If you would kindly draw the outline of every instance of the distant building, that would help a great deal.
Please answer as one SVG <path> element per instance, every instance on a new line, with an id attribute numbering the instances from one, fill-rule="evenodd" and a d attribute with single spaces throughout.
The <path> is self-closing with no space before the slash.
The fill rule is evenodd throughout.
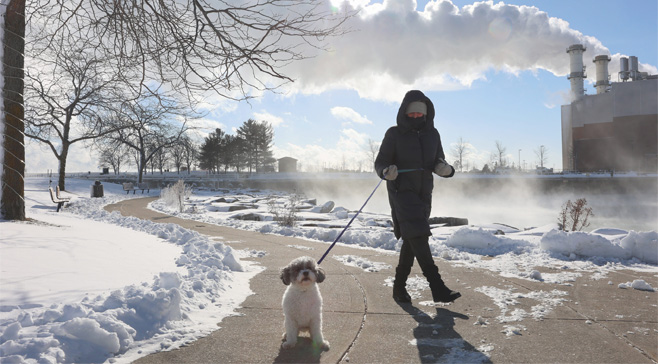
<path id="1" fill-rule="evenodd" d="M 630 57 L 631 63 L 629 68 L 628 58 L 621 57 L 619 78 L 622 82 L 609 83 L 608 68 L 609 56 L 596 56 L 593 61 L 596 65 L 596 95 L 585 95 L 582 80 L 587 77 L 582 62 L 582 53 L 585 49 L 580 45 L 572 45 L 567 51 L 571 57 L 571 72 L 569 77 L 572 87 L 573 103 L 562 106 L 562 149 L 563 169 L 583 172 L 606 171 L 622 171 L 657 172 L 658 165 L 658 76 L 639 72 L 637 57 Z"/>
<path id="2" fill-rule="evenodd" d="M 297 172 L 297 159 L 290 157 L 284 157 L 279 159 L 278 160 L 279 167 L 278 169 L 280 173 L 293 172 Z"/>

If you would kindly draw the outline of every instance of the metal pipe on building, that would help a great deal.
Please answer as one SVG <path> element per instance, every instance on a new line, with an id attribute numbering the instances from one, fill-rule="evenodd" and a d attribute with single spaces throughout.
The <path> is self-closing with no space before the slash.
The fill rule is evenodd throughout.
<path id="1" fill-rule="evenodd" d="M 630 63 L 630 78 L 634 81 L 641 79 L 639 71 L 639 65 L 638 58 L 635 56 L 631 56 L 629 57 Z"/>
<path id="2" fill-rule="evenodd" d="M 629 79 L 630 75 L 629 68 L 629 61 L 627 57 L 621 57 L 620 60 L 620 69 L 619 76 L 622 81 L 625 82 Z"/>

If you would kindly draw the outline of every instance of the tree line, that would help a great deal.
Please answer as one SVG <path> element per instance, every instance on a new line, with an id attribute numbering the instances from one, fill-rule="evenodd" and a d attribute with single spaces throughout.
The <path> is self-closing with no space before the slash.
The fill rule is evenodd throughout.
<path id="1" fill-rule="evenodd" d="M 275 160 L 271 149 L 274 133 L 271 125 L 267 122 L 258 122 L 249 118 L 237 131 L 237 135 L 229 135 L 218 128 L 206 138 L 200 149 L 199 156 L 199 167 L 214 173 L 225 172 L 231 169 L 237 171 L 246 170 L 250 172 L 273 172 Z"/>
<path id="2" fill-rule="evenodd" d="M 162 173 L 173 168 L 177 172 L 185 171 L 190 172 L 195 166 L 210 173 L 218 173 L 230 171 L 243 172 L 275 172 L 274 160 L 272 151 L 274 132 L 269 122 L 249 119 L 237 131 L 236 135 L 227 134 L 219 128 L 209 134 L 200 146 L 188 133 L 181 134 L 173 143 L 159 143 L 162 139 L 151 137 L 146 138 L 143 147 L 138 147 L 129 143 L 124 142 L 120 135 L 112 136 L 98 140 L 95 145 L 99 152 L 99 167 L 111 168 L 116 175 L 128 165 L 134 165 L 146 173 L 150 170 L 152 174 L 156 171 Z"/>

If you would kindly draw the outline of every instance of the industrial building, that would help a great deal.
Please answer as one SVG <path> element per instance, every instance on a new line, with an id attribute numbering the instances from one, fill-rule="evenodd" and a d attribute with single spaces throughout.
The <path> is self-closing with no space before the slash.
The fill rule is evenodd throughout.
<path id="1" fill-rule="evenodd" d="M 568 105 L 563 105 L 561 110 L 562 128 L 562 157 L 564 170 L 584 172 L 609 171 L 633 171 L 647 173 L 657 173 L 658 166 L 658 75 L 650 75 L 644 72 L 639 72 L 637 57 L 621 57 L 620 62 L 620 70 L 616 77 L 619 82 L 611 82 L 608 71 L 609 55 L 598 55 L 593 59 L 596 69 L 596 95 L 586 95 L 584 89 L 584 80 L 587 76 L 583 60 L 584 46 L 576 43 L 567 49 L 570 59 L 570 73 L 568 77 L 571 83 L 572 102 Z"/>

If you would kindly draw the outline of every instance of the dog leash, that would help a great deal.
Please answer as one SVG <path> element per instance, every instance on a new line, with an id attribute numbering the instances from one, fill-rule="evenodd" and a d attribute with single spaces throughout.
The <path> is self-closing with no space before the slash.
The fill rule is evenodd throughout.
<path id="1" fill-rule="evenodd" d="M 322 256 L 317 262 L 318 266 L 322 262 L 329 252 L 335 245 L 352 223 L 355 219 L 358 216 L 374 194 L 380 185 L 385 179 L 381 178 L 378 183 L 374 189 L 361 207 L 358 211 L 352 218 L 330 246 Z M 398 170 L 398 173 L 403 173 L 415 171 L 422 171 L 422 168 L 415 169 L 406 169 Z"/>

